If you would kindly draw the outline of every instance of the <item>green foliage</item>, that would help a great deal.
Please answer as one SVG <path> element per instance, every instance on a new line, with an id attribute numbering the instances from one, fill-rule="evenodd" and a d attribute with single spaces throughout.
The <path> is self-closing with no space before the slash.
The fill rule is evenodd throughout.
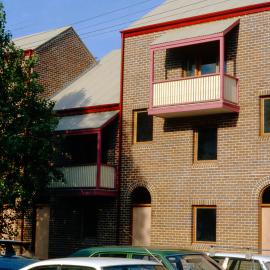
<path id="1" fill-rule="evenodd" d="M 17 214 L 25 212 L 31 207 L 37 195 L 44 191 L 49 182 L 54 178 L 60 179 L 61 175 L 54 167 L 55 159 L 57 155 L 57 138 L 53 133 L 57 123 L 57 119 L 52 113 L 54 103 L 41 97 L 42 88 L 37 81 L 37 74 L 33 71 L 37 61 L 37 56 L 25 57 L 23 50 L 18 49 L 11 40 L 11 36 L 5 29 L 5 13 L 3 7 L 0 1 L 0 212 L 5 214 L 0 215 L 0 236 L 6 233 L 7 224 L 3 217 L 10 211 L 14 214 L 14 209 Z"/>

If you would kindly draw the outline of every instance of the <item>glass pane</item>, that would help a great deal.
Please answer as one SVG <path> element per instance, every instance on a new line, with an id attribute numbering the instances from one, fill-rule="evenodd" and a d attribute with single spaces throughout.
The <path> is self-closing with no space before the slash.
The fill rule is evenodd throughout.
<path id="1" fill-rule="evenodd" d="M 259 270 L 261 269 L 260 265 L 258 261 L 250 260 L 241 260 L 240 263 L 240 268 L 239 266 L 238 270 L 245 270 L 249 269 L 254 270 Z"/>
<path id="2" fill-rule="evenodd" d="M 99 254 L 99 257 L 109 257 L 122 258 L 126 258 L 127 256 L 127 254 L 116 254 L 106 253 L 108 254 L 105 253 L 103 254 Z"/>
<path id="3" fill-rule="evenodd" d="M 270 131 L 270 98 L 268 99 L 269 98 L 265 99 L 264 100 L 264 131 L 265 133 L 269 133 Z"/>
<path id="4" fill-rule="evenodd" d="M 152 140 L 153 126 L 153 117 L 148 115 L 147 111 L 143 111 L 145 112 L 137 112 L 137 128 L 136 141 L 139 142 L 150 141 Z"/>
<path id="5" fill-rule="evenodd" d="M 161 260 L 158 256 L 152 255 L 151 257 L 151 255 L 135 254 L 131 257 L 134 259 L 139 259 L 152 261 L 157 262 L 161 262 Z"/>
<path id="6" fill-rule="evenodd" d="M 270 270 L 270 262 L 266 262 L 268 263 L 265 263 L 266 268 L 269 270 Z"/>
<path id="7" fill-rule="evenodd" d="M 191 59 L 187 60 L 186 69 L 186 76 L 195 76 L 196 67 L 195 60 L 189 60 Z"/>
<path id="8" fill-rule="evenodd" d="M 263 193 L 262 199 L 262 203 L 265 204 L 270 204 L 270 186 L 266 188 Z"/>
<path id="9" fill-rule="evenodd" d="M 216 64 L 215 62 L 213 63 L 205 63 L 201 65 L 201 75 L 216 73 Z"/>
<path id="10" fill-rule="evenodd" d="M 196 241 L 216 241 L 216 209 L 214 208 L 197 208 L 196 211 Z"/>
<path id="11" fill-rule="evenodd" d="M 68 266 L 65 265 L 61 267 L 61 270 L 96 270 L 95 268 L 82 266 Z"/>
<path id="12" fill-rule="evenodd" d="M 216 160 L 217 158 L 217 129 L 215 128 L 209 128 L 205 129 L 201 128 L 202 129 L 198 129 L 198 148 L 197 159 L 200 160 Z"/>
<path id="13" fill-rule="evenodd" d="M 57 270 L 58 268 L 58 266 L 54 265 L 52 266 L 40 266 L 31 268 L 31 270 Z"/>

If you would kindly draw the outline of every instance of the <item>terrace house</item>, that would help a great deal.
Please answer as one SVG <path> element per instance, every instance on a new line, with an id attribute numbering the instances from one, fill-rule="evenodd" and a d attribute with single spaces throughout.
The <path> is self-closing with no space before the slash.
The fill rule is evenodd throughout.
<path id="1" fill-rule="evenodd" d="M 121 97 L 123 102 L 122 113 L 121 190 L 121 242 L 127 244 L 184 247 L 196 249 L 207 249 L 209 245 L 222 246 L 229 246 L 236 250 L 243 246 L 260 250 L 270 249 L 270 97 L 269 65 L 270 61 L 270 2 L 263 0 L 232 0 L 228 1 L 210 0 L 203 1 L 167 0 L 122 32 L 122 82 Z"/>

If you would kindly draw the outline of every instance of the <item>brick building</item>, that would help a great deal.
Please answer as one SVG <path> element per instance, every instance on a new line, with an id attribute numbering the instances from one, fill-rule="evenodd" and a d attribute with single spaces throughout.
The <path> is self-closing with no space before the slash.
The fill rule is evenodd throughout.
<path id="1" fill-rule="evenodd" d="M 258 249 L 270 249 L 270 121 L 270 83 L 269 79 L 270 47 L 270 2 L 261 0 L 202 1 L 168 0 L 122 32 L 122 109 L 121 113 L 122 125 L 120 235 L 121 243 L 126 244 L 184 247 L 195 249 L 206 249 L 211 245 L 232 247 L 236 250 L 243 246 Z"/>
<path id="2" fill-rule="evenodd" d="M 92 245 L 113 244 L 117 243 L 116 232 L 118 218 L 117 214 L 118 206 L 118 175 L 119 141 L 118 117 L 120 98 L 120 63 L 121 57 L 120 50 L 115 50 L 105 56 L 93 67 L 84 72 L 68 85 L 50 97 L 55 103 L 54 109 L 59 118 L 59 122 L 55 132 L 62 134 L 62 143 L 66 156 L 59 160 L 58 168 L 64 174 L 64 182 L 54 182 L 49 185 L 49 189 L 36 208 L 35 255 L 40 258 L 57 257 L 67 256 L 80 247 Z"/>
<path id="3" fill-rule="evenodd" d="M 25 36 L 13 39 L 15 45 L 24 50 L 26 54 L 35 52 L 37 54 L 39 61 L 36 67 L 36 71 L 39 75 L 39 82 L 44 88 L 43 96 L 48 97 L 73 80 L 88 68 L 96 64 L 96 61 L 72 27 L 64 27 L 48 31 Z"/>

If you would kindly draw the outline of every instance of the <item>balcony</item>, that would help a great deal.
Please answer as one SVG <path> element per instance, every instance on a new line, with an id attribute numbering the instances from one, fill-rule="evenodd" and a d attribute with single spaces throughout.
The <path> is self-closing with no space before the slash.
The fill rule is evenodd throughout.
<path id="1" fill-rule="evenodd" d="M 179 28 L 166 32 L 151 43 L 150 50 L 150 96 L 148 114 L 166 118 L 204 115 L 213 114 L 239 112 L 239 100 L 238 79 L 234 77 L 237 72 L 236 68 L 237 42 L 239 19 L 232 18 L 232 19 L 217 21 Z"/>
<path id="2" fill-rule="evenodd" d="M 64 182 L 55 181 L 50 183 L 49 188 L 57 190 L 57 189 L 66 190 L 68 189 L 74 191 L 78 190 L 82 190 L 86 193 L 92 191 L 103 191 L 105 196 L 105 191 L 116 191 L 117 187 L 116 182 L 116 168 L 112 166 L 101 164 L 100 168 L 95 164 L 87 165 L 64 167 L 58 169 L 63 173 L 64 177 Z"/>
<path id="3" fill-rule="evenodd" d="M 154 82 L 152 85 L 152 94 L 151 92 L 152 101 L 148 110 L 149 114 L 164 117 L 172 117 L 187 116 L 211 114 L 233 112 L 239 112 L 238 99 L 239 96 L 238 91 L 238 79 L 226 74 L 222 75 L 218 74 L 211 74 L 198 77 L 188 77 L 175 80 L 159 82 Z"/>

